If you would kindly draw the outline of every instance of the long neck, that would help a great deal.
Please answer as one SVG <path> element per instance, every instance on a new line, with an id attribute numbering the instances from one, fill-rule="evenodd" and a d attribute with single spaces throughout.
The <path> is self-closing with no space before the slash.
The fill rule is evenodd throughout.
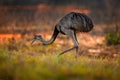
<path id="1" fill-rule="evenodd" d="M 41 38 L 41 43 L 42 41 L 43 45 L 47 45 L 52 44 L 55 40 L 59 32 L 55 26 L 55 29 L 52 36 L 50 40 L 46 41 L 45 39 Z"/>

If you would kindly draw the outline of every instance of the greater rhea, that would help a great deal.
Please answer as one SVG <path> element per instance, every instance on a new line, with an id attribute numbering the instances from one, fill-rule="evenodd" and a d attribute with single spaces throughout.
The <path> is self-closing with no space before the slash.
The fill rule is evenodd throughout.
<path id="1" fill-rule="evenodd" d="M 33 39 L 32 43 L 37 40 L 40 40 L 44 46 L 45 45 L 52 44 L 55 40 L 58 34 L 58 33 L 62 33 L 62 34 L 66 35 L 71 38 L 74 44 L 74 45 L 73 47 L 66 50 L 60 53 L 59 55 L 61 55 L 71 50 L 76 49 L 76 58 L 78 55 L 78 45 L 79 45 L 76 37 L 76 33 L 81 32 L 88 32 L 92 30 L 93 28 L 93 23 L 91 19 L 86 15 L 81 13 L 72 12 L 68 14 L 61 19 L 56 25 L 52 36 L 50 40 L 46 41 L 47 40 L 43 39 L 41 35 L 35 35 Z"/>

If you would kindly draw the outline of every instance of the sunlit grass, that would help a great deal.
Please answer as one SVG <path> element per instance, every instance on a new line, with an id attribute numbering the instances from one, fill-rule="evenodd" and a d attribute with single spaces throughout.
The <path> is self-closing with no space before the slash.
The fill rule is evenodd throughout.
<path id="1" fill-rule="evenodd" d="M 86 80 L 120 80 L 120 75 L 119 77 L 120 69 L 120 59 L 100 58 L 92 57 L 92 58 L 85 56 L 79 56 L 77 60 L 75 57 L 75 56 L 76 55 L 71 52 L 68 53 L 60 56 L 61 57 L 57 57 L 57 50 L 53 50 L 55 49 L 52 47 L 56 47 L 54 44 L 52 45 L 47 46 L 47 47 L 39 45 L 33 46 L 31 46 L 29 42 L 20 44 L 21 42 L 20 43 L 10 44 L 1 45 L 0 48 L 0 79 L 5 80 L 81 80 L 79 79 Z M 11 47 L 13 48 L 10 48 Z"/>

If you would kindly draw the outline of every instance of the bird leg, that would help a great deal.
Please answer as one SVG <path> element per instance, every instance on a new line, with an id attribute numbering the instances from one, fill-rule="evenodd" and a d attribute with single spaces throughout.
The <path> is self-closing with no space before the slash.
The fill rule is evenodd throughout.
<path id="1" fill-rule="evenodd" d="M 75 55 L 76 59 L 78 55 L 78 42 L 76 36 L 76 35 L 73 30 L 66 30 L 64 31 L 66 35 L 67 35 L 71 38 L 74 43 L 74 47 L 68 49 L 62 52 L 57 56 L 59 56 L 65 53 L 74 49 L 76 49 L 76 57 Z"/>

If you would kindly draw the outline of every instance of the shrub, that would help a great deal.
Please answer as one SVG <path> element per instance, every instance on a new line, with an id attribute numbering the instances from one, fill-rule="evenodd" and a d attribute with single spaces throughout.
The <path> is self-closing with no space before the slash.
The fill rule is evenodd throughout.
<path id="1" fill-rule="evenodd" d="M 120 31 L 115 33 L 111 32 L 106 34 L 106 44 L 109 45 L 115 45 L 120 44 Z"/>

